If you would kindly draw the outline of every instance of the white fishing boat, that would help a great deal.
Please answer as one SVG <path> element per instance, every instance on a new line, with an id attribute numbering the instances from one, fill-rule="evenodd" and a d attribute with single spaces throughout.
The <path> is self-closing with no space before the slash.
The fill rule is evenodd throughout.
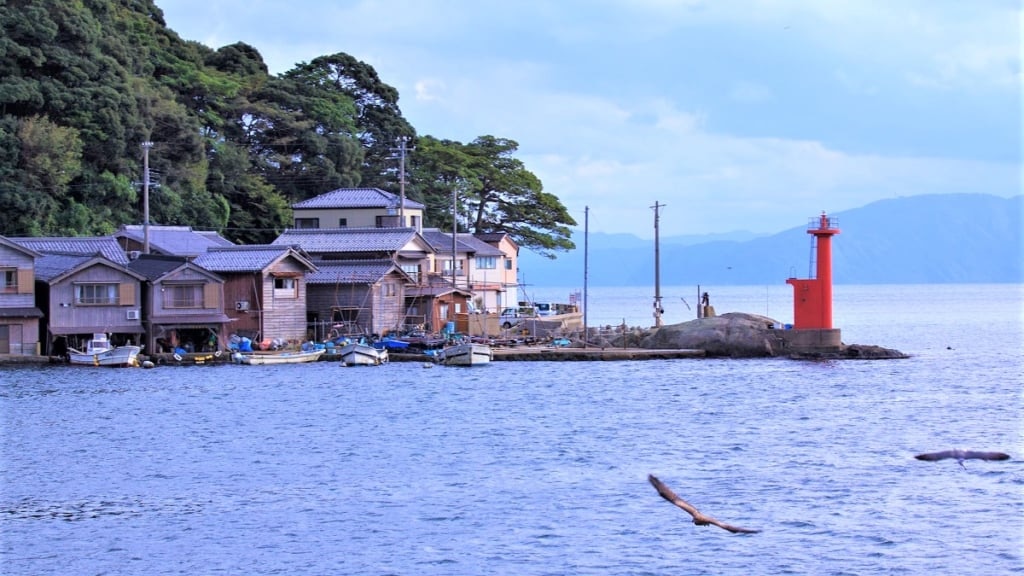
<path id="1" fill-rule="evenodd" d="M 286 364 L 304 363 L 317 361 L 325 352 L 324 348 L 307 351 L 292 351 L 268 353 L 262 353 L 244 354 L 237 352 L 232 356 L 236 363 L 251 365 L 263 365 Z"/>
<path id="2" fill-rule="evenodd" d="M 474 366 L 488 364 L 493 360 L 493 353 L 491 347 L 487 344 L 472 342 L 464 342 L 445 347 L 438 355 L 438 361 L 442 364 L 452 366 Z"/>
<path id="3" fill-rule="evenodd" d="M 78 365 L 122 367 L 127 366 L 134 367 L 139 365 L 137 357 L 141 351 L 141 347 L 136 345 L 112 346 L 106 334 L 100 333 L 94 333 L 92 338 L 87 343 L 85 351 L 69 348 L 68 353 L 70 363 Z"/>
<path id="4" fill-rule="evenodd" d="M 350 342 L 340 348 L 339 353 L 341 357 L 342 364 L 346 366 L 355 366 L 360 365 L 375 366 L 387 363 L 389 358 L 387 349 L 378 349 L 371 345 L 360 342 Z"/>

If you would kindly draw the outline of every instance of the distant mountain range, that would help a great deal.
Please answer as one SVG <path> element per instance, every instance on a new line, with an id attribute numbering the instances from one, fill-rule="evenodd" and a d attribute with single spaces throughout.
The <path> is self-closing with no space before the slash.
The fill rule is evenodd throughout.
<path id="1" fill-rule="evenodd" d="M 1024 223 L 1024 194 L 1008 198 L 983 194 L 943 194 L 902 197 L 874 202 L 858 209 L 828 214 L 838 221 L 839 235 L 833 237 L 833 271 L 835 284 L 1002 283 L 1024 283 L 1024 246 L 1021 228 Z M 812 236 L 805 231 L 814 214 L 808 214 L 807 222 L 773 235 L 760 236 L 748 232 L 695 236 L 661 237 L 659 243 L 661 285 L 754 285 L 784 283 L 787 277 L 810 278 Z M 641 286 L 654 284 L 655 242 L 627 234 L 588 234 L 588 286 Z M 578 248 L 551 261 L 524 249 L 520 254 L 520 281 L 533 286 L 582 286 L 584 281 L 584 238 L 581 232 L 572 237 Z"/>

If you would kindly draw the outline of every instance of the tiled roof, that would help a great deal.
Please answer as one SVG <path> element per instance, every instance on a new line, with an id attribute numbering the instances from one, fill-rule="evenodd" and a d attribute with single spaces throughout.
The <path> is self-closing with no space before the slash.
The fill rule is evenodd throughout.
<path id="1" fill-rule="evenodd" d="M 184 265 L 187 261 L 184 257 L 172 256 L 142 255 L 128 264 L 128 268 L 144 276 L 150 280 L 156 280 L 170 272 Z"/>
<path id="2" fill-rule="evenodd" d="M 128 259 L 126 254 L 113 236 L 104 236 L 100 237 L 31 237 L 7 238 L 19 245 L 39 253 L 87 255 L 94 255 L 99 254 L 118 264 L 127 265 Z"/>
<path id="3" fill-rule="evenodd" d="M 194 231 L 194 233 L 207 238 L 210 242 L 220 246 L 228 246 L 235 245 L 233 242 L 225 238 L 215 231 Z"/>
<path id="4" fill-rule="evenodd" d="M 180 256 L 196 256 L 205 252 L 211 247 L 224 246 L 232 246 L 232 243 L 215 232 L 195 231 L 189 226 L 163 226 L 149 225 L 149 239 L 151 249 L 161 253 Z M 143 225 L 126 225 L 113 235 L 117 237 L 126 237 L 141 243 L 145 241 L 145 231 Z"/>
<path id="5" fill-rule="evenodd" d="M 328 209 L 351 208 L 399 208 L 400 197 L 392 193 L 376 188 L 340 188 L 291 205 L 293 209 Z M 425 209 L 424 204 L 411 200 L 406 196 L 404 207 L 412 209 Z"/>
<path id="6" fill-rule="evenodd" d="M 312 285 L 371 284 L 377 282 L 390 272 L 398 269 L 392 260 L 349 260 L 347 261 L 330 261 L 318 263 L 318 270 L 306 275 L 306 283 Z"/>
<path id="7" fill-rule="evenodd" d="M 465 244 L 470 247 L 475 256 L 504 256 L 504 253 L 496 247 L 489 244 L 485 241 L 472 234 L 467 233 L 458 233 L 458 241 Z"/>
<path id="8" fill-rule="evenodd" d="M 485 242 L 498 242 L 509 235 L 507 232 L 487 232 L 485 233 L 480 233 L 474 234 L 474 236 Z"/>
<path id="9" fill-rule="evenodd" d="M 32 307 L 0 307 L 0 318 L 39 318 L 43 317 L 43 313 L 38 308 Z"/>
<path id="10" fill-rule="evenodd" d="M 253 272 L 262 271 L 280 258 L 284 257 L 290 253 L 294 253 L 294 249 L 288 245 L 251 245 L 247 246 L 216 247 L 212 248 L 207 252 L 196 257 L 193 262 L 200 267 L 213 272 Z M 306 261 L 301 255 L 295 253 L 296 257 Z"/>
<path id="11" fill-rule="evenodd" d="M 465 252 L 477 256 L 503 256 L 504 254 L 498 249 L 468 233 L 457 233 L 456 252 Z M 435 228 L 425 228 L 422 233 L 424 237 L 438 253 L 450 254 L 452 250 L 451 232 L 443 232 Z"/>
<path id="12" fill-rule="evenodd" d="M 416 231 L 412 228 L 331 228 L 329 229 L 288 229 L 273 241 L 272 245 L 295 245 L 300 247 L 306 252 L 312 254 L 370 252 L 397 252 L 416 237 Z"/>
<path id="13" fill-rule="evenodd" d="M 139 273 L 128 269 L 125 265 L 110 261 L 101 255 L 94 254 L 88 255 L 45 253 L 35 261 L 35 279 L 46 282 L 50 282 L 94 260 L 118 269 L 124 270 L 133 275 L 138 275 Z"/>
<path id="14" fill-rule="evenodd" d="M 436 252 L 440 254 L 450 254 L 452 251 L 452 237 L 450 232 L 442 232 L 435 228 L 425 228 L 421 233 L 422 235 Z M 462 252 L 463 253 L 472 251 L 470 247 L 461 241 L 461 234 L 456 243 L 456 253 Z"/>
<path id="15" fill-rule="evenodd" d="M 40 254 L 31 249 L 16 243 L 0 235 L 0 245 L 9 247 L 11 249 L 33 258 L 39 257 Z"/>
<path id="16" fill-rule="evenodd" d="M 505 232 L 486 232 L 484 233 L 480 233 L 474 234 L 475 237 L 485 242 L 495 246 L 503 240 L 506 240 L 514 246 L 518 250 L 519 247 L 517 242 L 513 239 L 509 233 Z"/>

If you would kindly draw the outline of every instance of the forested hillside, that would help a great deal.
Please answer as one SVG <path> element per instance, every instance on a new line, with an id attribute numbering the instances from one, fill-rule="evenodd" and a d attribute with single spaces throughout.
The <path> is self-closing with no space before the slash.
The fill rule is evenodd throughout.
<path id="1" fill-rule="evenodd" d="M 9 236 L 106 234 L 123 224 L 142 222 L 143 142 L 150 142 L 150 222 L 215 230 L 240 243 L 268 242 L 291 222 L 290 204 L 339 187 L 375 187 L 398 192 L 399 180 L 395 149 L 400 137 L 417 150 L 408 158 L 406 195 L 427 205 L 426 226 L 450 227 L 452 190 L 457 189 L 462 199 L 459 229 L 510 232 L 520 245 L 544 253 L 572 248 L 569 227 L 576 224 L 565 208 L 514 155 L 519 145 L 509 138 L 482 136 L 467 144 L 420 134 L 401 114 L 398 91 L 380 79 L 372 67 L 343 52 L 322 56 L 279 75 L 270 75 L 257 48 L 240 42 L 214 49 L 182 38 L 166 27 L 160 8 L 150 0 L 37 0 L 0 3 L 0 234 Z"/>

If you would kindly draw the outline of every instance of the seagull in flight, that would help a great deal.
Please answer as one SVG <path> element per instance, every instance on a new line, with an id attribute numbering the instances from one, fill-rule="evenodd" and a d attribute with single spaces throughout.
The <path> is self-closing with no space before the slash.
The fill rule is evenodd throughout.
<path id="1" fill-rule="evenodd" d="M 955 459 L 964 470 L 965 468 L 963 461 L 969 459 L 976 459 L 988 461 L 998 461 L 1010 459 L 1010 455 L 1000 452 L 993 452 L 954 449 L 937 452 L 918 454 L 914 458 L 924 461 L 937 461 L 947 459 Z"/>
<path id="2" fill-rule="evenodd" d="M 693 523 L 699 526 L 714 525 L 733 533 L 756 533 L 760 530 L 748 529 L 734 526 L 724 523 L 702 513 L 690 504 L 678 496 L 666 485 L 653 475 L 649 475 L 648 479 L 657 491 L 661 497 L 687 512 L 693 519 Z"/>

